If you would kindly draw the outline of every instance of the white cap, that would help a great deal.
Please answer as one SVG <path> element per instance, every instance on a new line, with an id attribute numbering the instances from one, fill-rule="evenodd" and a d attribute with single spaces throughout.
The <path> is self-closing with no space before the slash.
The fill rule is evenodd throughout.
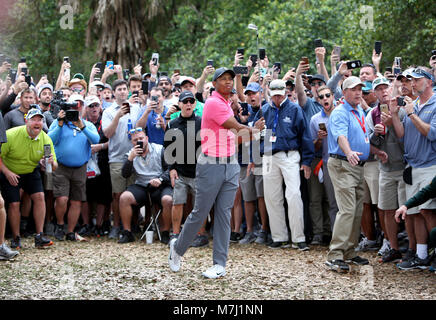
<path id="1" fill-rule="evenodd" d="M 276 79 L 271 82 L 269 87 L 271 96 L 280 95 L 285 95 L 286 93 L 286 85 L 285 81 L 278 79 Z"/>
<path id="2" fill-rule="evenodd" d="M 92 104 L 95 104 L 96 103 L 100 105 L 101 104 L 100 100 L 97 96 L 93 95 L 91 96 L 87 96 L 85 100 L 85 105 L 86 107 Z"/>
<path id="3" fill-rule="evenodd" d="M 344 80 L 344 81 L 342 85 L 342 89 L 344 90 L 353 88 L 357 86 L 358 85 L 362 85 L 360 86 L 365 87 L 365 85 L 358 77 L 354 76 L 351 76 Z"/>

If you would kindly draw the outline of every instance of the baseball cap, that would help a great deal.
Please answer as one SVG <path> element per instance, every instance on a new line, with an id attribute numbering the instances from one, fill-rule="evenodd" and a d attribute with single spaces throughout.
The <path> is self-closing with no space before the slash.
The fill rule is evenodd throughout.
<path id="1" fill-rule="evenodd" d="M 194 78 L 185 76 L 181 76 L 177 82 L 180 86 L 184 84 L 184 82 L 189 82 L 195 86 L 196 86 L 196 82 Z"/>
<path id="2" fill-rule="evenodd" d="M 179 96 L 179 101 L 183 102 L 184 100 L 189 99 L 194 99 L 195 101 L 195 98 L 192 92 L 187 90 L 183 91 Z"/>
<path id="3" fill-rule="evenodd" d="M 235 76 L 235 74 L 233 70 L 223 67 L 221 67 L 216 70 L 214 74 L 212 82 L 213 81 L 215 81 L 224 74 L 229 72 L 233 79 Z"/>
<path id="4" fill-rule="evenodd" d="M 101 104 L 100 99 L 96 96 L 92 95 L 94 96 L 90 96 L 86 97 L 85 102 L 85 106 L 88 107 L 88 106 L 96 103 L 100 105 Z"/>
<path id="5" fill-rule="evenodd" d="M 171 80 L 168 76 L 164 75 L 162 76 L 160 76 L 158 81 L 158 85 L 162 80 L 167 80 L 172 86 L 172 82 Z"/>
<path id="6" fill-rule="evenodd" d="M 85 101 L 82 95 L 77 94 L 73 94 L 69 97 L 68 101 L 69 103 L 74 102 L 78 101 L 76 100 L 82 101 L 83 104 Z"/>
<path id="7" fill-rule="evenodd" d="M 37 93 L 38 97 L 39 97 L 42 91 L 46 89 L 51 89 L 49 90 L 53 92 L 53 87 L 50 83 L 46 83 L 46 84 L 41 85 L 38 90 L 38 95 Z"/>
<path id="8" fill-rule="evenodd" d="M 260 84 L 256 82 L 252 82 L 250 83 L 249 83 L 244 91 L 244 95 L 245 94 L 249 91 L 254 92 L 260 92 L 258 91 L 262 92 L 263 91 L 260 85 L 258 85 Z"/>
<path id="9" fill-rule="evenodd" d="M 362 89 L 362 91 L 367 92 L 368 92 L 372 90 L 373 90 L 373 86 L 371 81 L 365 81 L 364 84 L 365 85 Z"/>
<path id="10" fill-rule="evenodd" d="M 286 93 L 286 85 L 285 81 L 278 79 L 276 79 L 271 82 L 269 87 L 271 96 L 280 95 L 285 95 Z"/>
<path id="11" fill-rule="evenodd" d="M 41 115 L 39 116 L 44 117 L 43 113 L 41 112 L 42 111 L 36 108 L 31 108 L 33 109 L 30 109 L 26 116 L 26 120 L 28 120 L 37 115 Z"/>
<path id="12" fill-rule="evenodd" d="M 319 74 L 315 74 L 317 75 L 314 75 L 310 78 L 309 78 L 308 82 L 310 83 L 314 81 L 315 80 L 320 80 L 324 82 L 325 85 L 326 82 L 324 76 Z"/>
<path id="13" fill-rule="evenodd" d="M 104 89 L 105 85 L 103 82 L 99 81 L 94 81 L 90 83 L 90 87 L 95 86 L 103 87 Z"/>
<path id="14" fill-rule="evenodd" d="M 413 68 L 409 68 L 405 70 L 400 74 L 398 75 L 396 79 L 400 81 L 404 78 L 408 78 L 406 79 L 411 80 L 412 76 L 411 75 L 414 69 Z"/>
<path id="15" fill-rule="evenodd" d="M 359 78 L 355 76 L 351 76 L 344 80 L 342 86 L 343 90 L 350 89 L 356 87 L 357 85 L 361 85 L 363 87 L 365 86 Z"/>
<path id="16" fill-rule="evenodd" d="M 435 80 L 433 75 L 421 68 L 415 68 L 411 73 L 411 77 L 417 79 L 425 77 L 433 81 Z"/>
<path id="17" fill-rule="evenodd" d="M 390 83 L 388 79 L 384 77 L 380 77 L 376 78 L 372 83 L 372 86 L 374 90 L 375 90 L 377 86 L 384 84 L 389 86 L 390 84 Z"/>

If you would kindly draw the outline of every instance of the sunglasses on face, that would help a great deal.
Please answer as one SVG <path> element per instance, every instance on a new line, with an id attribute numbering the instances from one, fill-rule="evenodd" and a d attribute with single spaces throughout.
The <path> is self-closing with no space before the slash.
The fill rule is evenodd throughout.
<path id="1" fill-rule="evenodd" d="M 184 104 L 191 103 L 189 104 L 194 104 L 195 102 L 195 100 L 193 99 L 187 99 L 182 102 Z"/>
<path id="2" fill-rule="evenodd" d="M 319 97 L 321 100 L 325 98 L 323 97 L 330 98 L 331 96 L 331 94 L 329 93 L 324 94 L 326 95 L 319 95 Z"/>
<path id="3" fill-rule="evenodd" d="M 322 86 L 323 84 L 323 82 L 319 81 L 315 82 L 313 82 L 312 81 L 311 86 L 317 86 L 315 85 Z"/>
<path id="4" fill-rule="evenodd" d="M 89 108 L 99 107 L 99 104 L 92 104 L 87 107 Z"/>
<path id="5" fill-rule="evenodd" d="M 435 55 L 431 57 L 431 60 L 436 60 L 436 55 Z"/>
<path id="6" fill-rule="evenodd" d="M 73 92 L 77 92 L 78 93 L 84 91 L 84 89 L 82 88 L 76 88 L 72 89 Z"/>
<path id="7" fill-rule="evenodd" d="M 143 130 L 143 129 L 139 127 L 137 128 L 132 129 L 128 132 L 131 134 L 133 134 L 137 132 L 142 132 Z"/>

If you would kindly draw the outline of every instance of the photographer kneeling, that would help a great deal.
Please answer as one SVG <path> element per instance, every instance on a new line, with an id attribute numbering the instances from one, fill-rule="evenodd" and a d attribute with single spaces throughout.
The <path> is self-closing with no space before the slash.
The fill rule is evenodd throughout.
<path id="1" fill-rule="evenodd" d="M 68 200 L 70 200 L 70 205 L 68 217 L 68 232 L 66 236 L 67 240 L 76 241 L 74 230 L 80 215 L 81 202 L 86 200 L 86 181 L 87 163 L 91 155 L 91 145 L 99 142 L 100 137 L 94 125 L 80 117 L 82 113 L 83 103 L 83 97 L 76 95 L 72 95 L 67 103 L 63 103 L 59 112 L 58 117 L 50 126 L 48 134 L 53 142 L 59 166 L 57 170 L 53 174 L 53 192 L 55 199 L 55 210 L 57 222 L 55 233 L 55 238 L 60 241 L 64 240 L 64 218 L 68 205 Z"/>

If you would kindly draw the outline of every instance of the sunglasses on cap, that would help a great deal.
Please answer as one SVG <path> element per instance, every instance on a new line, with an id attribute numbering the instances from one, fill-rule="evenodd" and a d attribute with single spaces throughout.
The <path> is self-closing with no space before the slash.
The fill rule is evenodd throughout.
<path id="1" fill-rule="evenodd" d="M 419 68 L 417 68 L 413 70 L 413 73 L 424 76 L 425 77 L 430 80 L 434 81 L 434 79 L 433 75 L 432 75 L 424 70 Z"/>
<path id="2" fill-rule="evenodd" d="M 139 127 L 137 128 L 132 129 L 128 132 L 131 134 L 137 133 L 138 132 L 142 132 L 143 130 L 143 129 Z"/>
<path id="3" fill-rule="evenodd" d="M 270 90 L 274 91 L 279 90 L 285 90 L 286 88 L 287 87 L 280 86 L 278 87 L 274 86 L 270 86 Z"/>
<path id="4" fill-rule="evenodd" d="M 313 81 L 312 83 L 311 81 L 311 86 L 313 86 L 313 87 L 317 85 L 320 86 L 322 86 L 324 83 L 320 81 Z"/>
<path id="5" fill-rule="evenodd" d="M 188 104 L 186 103 L 194 104 L 195 102 L 195 100 L 193 99 L 184 99 L 186 100 L 182 101 L 183 104 Z"/>
<path id="6" fill-rule="evenodd" d="M 321 99 L 321 100 L 325 98 L 323 97 L 330 98 L 331 96 L 331 94 L 329 93 L 324 94 L 326 95 L 319 95 L 319 99 Z"/>

